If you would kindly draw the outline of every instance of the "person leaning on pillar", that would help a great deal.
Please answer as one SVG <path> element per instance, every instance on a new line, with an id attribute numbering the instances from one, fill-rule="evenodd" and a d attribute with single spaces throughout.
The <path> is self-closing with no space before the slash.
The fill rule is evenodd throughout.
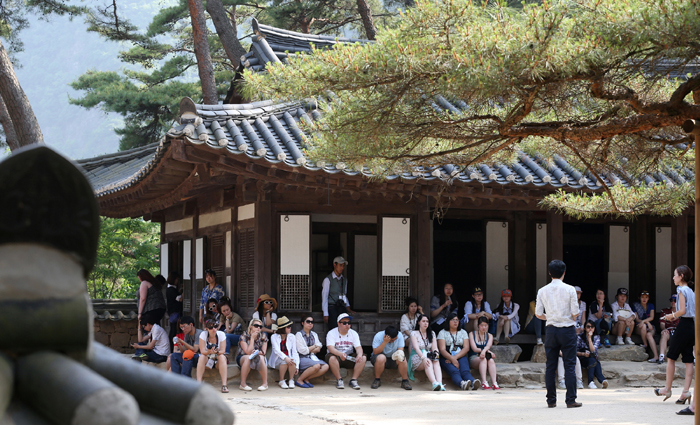
<path id="1" fill-rule="evenodd" d="M 575 328 L 575 320 L 579 314 L 579 306 L 576 291 L 573 286 L 565 284 L 562 280 L 566 271 L 566 264 L 559 260 L 554 260 L 547 265 L 552 281 L 538 291 L 535 314 L 540 319 L 546 321 L 547 330 L 545 337 L 546 368 L 545 379 L 547 391 L 546 396 L 548 407 L 556 407 L 556 373 L 559 355 L 561 350 L 565 371 L 566 397 L 565 401 L 568 408 L 582 407 L 581 403 L 576 402 L 576 381 L 575 372 L 577 341 L 577 336 Z"/>

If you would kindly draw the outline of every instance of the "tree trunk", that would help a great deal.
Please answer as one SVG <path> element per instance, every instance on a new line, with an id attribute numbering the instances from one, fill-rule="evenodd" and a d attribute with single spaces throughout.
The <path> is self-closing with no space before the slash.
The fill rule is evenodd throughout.
<path id="1" fill-rule="evenodd" d="M 214 76 L 214 72 L 209 49 L 207 34 L 206 20 L 201 0 L 188 0 L 188 4 L 191 17 L 194 43 L 194 48 L 197 61 L 199 77 L 202 88 L 204 104 L 218 104 L 218 99 Z"/>
<path id="2" fill-rule="evenodd" d="M 17 149 L 21 146 L 18 141 L 16 133 L 14 129 L 13 124 L 6 106 L 1 97 L 0 98 L 0 124 L 3 128 L 7 144 L 12 152 Z"/>
<path id="3" fill-rule="evenodd" d="M 26 146 L 35 143 L 43 143 L 43 136 L 28 99 L 25 94 L 18 81 L 9 57 L 0 40 L 0 98 L 4 101 L 3 110 L 7 112 L 8 120 L 2 119 L 2 124 L 8 137 L 8 144 L 13 151 L 17 147 Z M 10 139 L 12 137 L 16 147 L 10 145 Z M 13 131 L 7 131 L 10 127 Z M 5 115 L 2 111 L 0 116 Z"/>
<path id="4" fill-rule="evenodd" d="M 357 0 L 358 10 L 361 16 L 366 33 L 367 39 L 372 40 L 376 40 L 376 29 L 373 22 L 372 13 L 369 5 L 366 0 Z"/>
<path id="5" fill-rule="evenodd" d="M 207 0 L 206 9 L 211 17 L 217 32 L 219 38 L 234 69 L 238 68 L 240 64 L 240 58 L 245 54 L 245 50 L 238 39 L 235 29 L 231 24 L 231 20 L 227 19 L 227 14 L 221 0 Z"/>

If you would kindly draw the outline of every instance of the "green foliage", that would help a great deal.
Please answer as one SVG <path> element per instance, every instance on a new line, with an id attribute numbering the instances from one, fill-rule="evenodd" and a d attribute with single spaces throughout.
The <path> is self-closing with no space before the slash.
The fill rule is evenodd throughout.
<path id="1" fill-rule="evenodd" d="M 88 278 L 87 287 L 90 297 L 94 299 L 123 298 L 134 298 L 139 286 L 139 282 L 135 272 L 143 268 L 153 272 L 159 268 L 159 250 L 160 226 L 156 223 L 145 222 L 141 219 L 116 219 L 103 217 L 96 265 Z"/>
<path id="2" fill-rule="evenodd" d="M 700 0 L 584 0 L 548 2 L 513 8 L 492 1 L 476 2 L 470 0 L 422 1 L 404 12 L 398 26 L 380 31 L 374 44 L 340 46 L 293 59 L 290 66 L 275 63 L 265 74 L 245 73 L 247 98 L 315 99 L 324 111 L 323 118 L 306 127 L 311 134 L 309 154 L 315 161 L 342 162 L 352 168 L 368 167 L 380 175 L 447 163 L 465 166 L 480 162 L 493 163 L 509 161 L 520 148 L 551 157 L 557 154 L 579 169 L 588 169 L 595 176 L 620 176 L 634 185 L 630 190 L 617 186 L 605 196 L 629 197 L 629 202 L 611 202 L 611 209 L 595 197 L 570 198 L 591 203 L 589 208 L 572 208 L 593 217 L 599 207 L 602 213 L 638 214 L 646 212 L 673 214 L 688 205 L 687 197 L 678 195 L 679 187 L 670 192 L 666 206 L 638 207 L 640 193 L 648 194 L 648 189 L 636 191 L 643 176 L 661 170 L 678 172 L 691 163 L 694 154 L 684 149 L 692 140 L 677 127 L 687 118 L 700 119 L 700 106 L 693 105 L 689 95 L 700 88 L 700 74 L 686 79 L 669 79 L 700 55 L 696 34 L 700 33 Z M 566 210 L 565 197 L 551 198 Z M 446 107 L 443 97 L 457 107 Z"/>

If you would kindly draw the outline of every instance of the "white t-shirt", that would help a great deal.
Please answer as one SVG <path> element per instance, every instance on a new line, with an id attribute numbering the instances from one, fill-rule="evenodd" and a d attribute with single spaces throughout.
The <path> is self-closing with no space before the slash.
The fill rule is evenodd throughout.
<path id="1" fill-rule="evenodd" d="M 360 347 L 361 345 L 359 335 L 356 331 L 349 329 L 346 335 L 341 335 L 337 327 L 327 333 L 327 346 L 329 347 L 333 346 L 339 351 L 346 354 L 352 354 L 355 347 Z"/>
<path id="2" fill-rule="evenodd" d="M 219 347 L 221 346 L 221 342 L 226 340 L 226 336 L 224 332 L 222 331 L 218 331 L 216 332 L 217 338 L 217 346 Z M 206 341 L 204 342 L 208 344 L 208 339 L 209 335 L 208 331 L 202 331 L 200 335 L 200 340 Z"/>
<path id="3" fill-rule="evenodd" d="M 151 336 L 152 340 L 156 342 L 154 348 L 154 352 L 159 355 L 166 356 L 170 355 L 169 338 L 167 334 L 163 328 L 157 324 L 153 324 L 153 326 L 149 334 Z"/>

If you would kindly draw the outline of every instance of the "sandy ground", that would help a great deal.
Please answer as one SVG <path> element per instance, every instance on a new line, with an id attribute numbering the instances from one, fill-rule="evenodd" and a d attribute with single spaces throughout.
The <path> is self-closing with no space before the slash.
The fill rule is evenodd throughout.
<path id="1" fill-rule="evenodd" d="M 588 389 L 578 390 L 578 401 L 584 404 L 581 408 L 567 409 L 564 402 L 564 390 L 558 390 L 559 399 L 557 408 L 546 408 L 545 389 L 512 389 L 494 390 L 431 392 L 423 388 L 407 391 L 390 384 L 383 384 L 379 390 L 371 390 L 368 385 L 360 390 L 345 389 L 341 391 L 326 385 L 312 389 L 283 390 L 271 384 L 269 391 L 244 393 L 232 385 L 230 393 L 221 395 L 236 413 L 236 424 L 282 423 L 286 425 L 347 424 L 353 425 L 378 424 L 384 425 L 481 423 L 492 424 L 617 424 L 659 424 L 671 421 L 676 424 L 692 424 L 693 416 L 678 416 L 674 413 L 685 407 L 674 404 L 681 392 L 680 388 L 674 388 L 674 396 L 665 402 L 654 394 L 651 388 Z"/>

